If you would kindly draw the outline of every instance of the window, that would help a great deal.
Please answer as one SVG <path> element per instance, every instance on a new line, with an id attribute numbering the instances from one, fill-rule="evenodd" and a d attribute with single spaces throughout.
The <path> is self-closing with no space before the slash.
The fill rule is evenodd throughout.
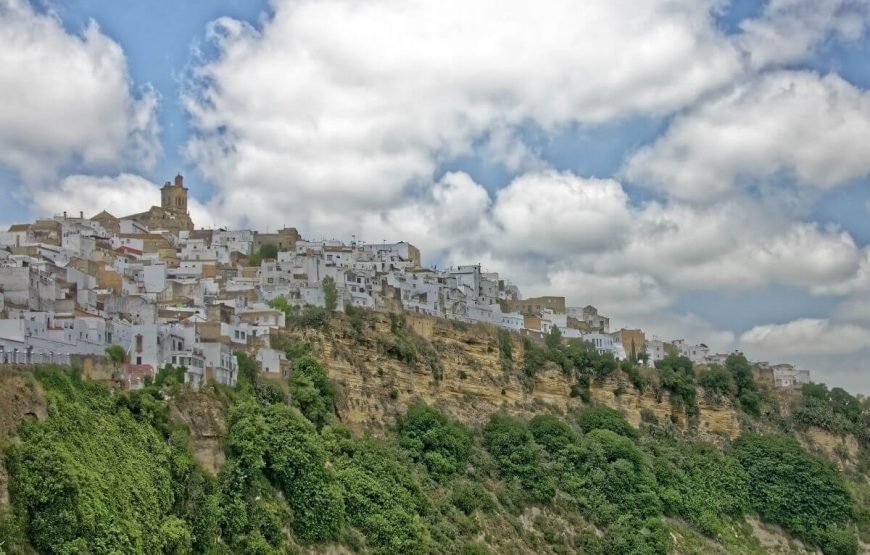
<path id="1" fill-rule="evenodd" d="M 143 337 L 141 334 L 137 334 L 135 339 L 136 341 L 136 351 L 138 352 L 142 352 L 143 348 Z M 141 362 L 140 362 L 136 364 L 141 364 Z"/>
<path id="2" fill-rule="evenodd" d="M 141 356 L 137 356 L 136 359 L 136 363 L 137 365 L 141 365 L 142 363 L 142 358 Z"/>

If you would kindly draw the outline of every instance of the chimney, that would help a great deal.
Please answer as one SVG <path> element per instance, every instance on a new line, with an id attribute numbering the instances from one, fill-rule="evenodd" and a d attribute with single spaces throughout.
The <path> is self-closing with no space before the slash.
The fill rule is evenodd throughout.
<path id="1" fill-rule="evenodd" d="M 80 211 L 80 219 L 84 219 L 83 215 L 83 211 Z"/>
<path id="2" fill-rule="evenodd" d="M 65 210 L 63 213 L 63 219 L 66 220 L 67 218 L 67 213 Z"/>

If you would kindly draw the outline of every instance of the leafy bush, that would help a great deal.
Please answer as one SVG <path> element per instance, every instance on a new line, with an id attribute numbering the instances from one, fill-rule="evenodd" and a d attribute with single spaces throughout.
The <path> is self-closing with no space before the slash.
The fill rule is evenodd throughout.
<path id="1" fill-rule="evenodd" d="M 344 437 L 335 443 L 334 464 L 344 497 L 346 514 L 349 522 L 364 533 L 372 554 L 396 554 L 425 552 L 425 526 L 421 519 L 428 509 L 428 504 L 418 485 L 395 452 L 383 443 L 373 439 L 359 440 Z"/>
<path id="2" fill-rule="evenodd" d="M 761 399 L 758 393 L 758 389 L 754 379 L 750 365 L 744 355 L 736 353 L 732 353 L 726 359 L 725 366 L 733 378 L 736 389 L 736 395 L 742 409 L 748 413 L 755 416 L 760 416 Z"/>
<path id="3" fill-rule="evenodd" d="M 731 372 L 719 365 L 714 364 L 707 369 L 701 372 L 698 378 L 699 385 L 704 388 L 706 396 L 712 400 L 718 400 L 723 397 L 730 396 L 734 387 Z"/>
<path id="4" fill-rule="evenodd" d="M 298 413 L 286 406 L 272 405 L 266 409 L 265 418 L 269 431 L 268 446 L 265 452 L 267 475 L 281 489 L 293 512 L 293 529 L 297 536 L 305 541 L 320 541 L 336 538 L 341 528 L 344 516 L 344 504 L 341 491 L 333 473 L 325 467 L 326 455 L 320 438 L 311 424 Z"/>
<path id="5" fill-rule="evenodd" d="M 457 422 L 452 421 L 436 410 L 421 403 L 410 406 L 405 417 L 398 420 L 399 445 L 410 451 L 415 459 L 424 463 L 429 471 L 438 479 L 463 470 L 467 462 L 472 444 L 472 437 L 466 428 Z"/>
<path id="6" fill-rule="evenodd" d="M 295 362 L 289 379 L 290 391 L 293 402 L 310 421 L 315 424 L 318 430 L 334 418 L 335 410 L 335 400 L 337 393 L 335 385 L 327 376 L 325 368 L 315 359 L 310 356 L 305 356 Z"/>
<path id="7" fill-rule="evenodd" d="M 287 359 L 291 362 L 311 354 L 311 344 L 305 341 L 290 341 L 285 345 L 284 349 Z"/>
<path id="8" fill-rule="evenodd" d="M 628 375 L 630 381 L 637 391 L 643 392 L 647 384 L 643 377 L 641 375 L 640 370 L 636 364 L 627 359 L 621 362 L 620 365 L 621 369 Z"/>
<path id="9" fill-rule="evenodd" d="M 603 547 L 605 553 L 666 553 L 668 544 L 668 537 L 660 518 L 661 504 L 656 493 L 656 482 L 645 457 L 631 439 L 605 429 L 593 429 L 582 437 L 580 444 L 565 450 L 560 458 L 561 474 L 559 480 L 560 486 L 576 497 L 580 506 L 587 508 L 587 513 L 593 523 L 604 530 Z"/>
<path id="10" fill-rule="evenodd" d="M 123 405 L 114 405 L 108 391 L 96 384 L 80 382 L 55 369 L 44 383 L 54 409 L 51 418 L 43 422 L 25 422 L 20 429 L 20 444 L 10 446 L 7 456 L 10 496 L 14 506 L 21 510 L 30 542 L 40 552 L 82 552 L 85 548 L 100 552 L 161 553 L 165 543 L 173 540 L 184 543 L 190 527 L 172 514 L 173 506 L 179 501 L 174 482 L 183 478 L 183 471 L 177 466 L 185 460 L 173 452 L 186 446 L 172 446 L 146 421 L 137 420 Z"/>
<path id="11" fill-rule="evenodd" d="M 330 276 L 325 276 L 321 282 L 324 296 L 325 309 L 330 312 L 336 311 L 337 306 L 337 300 L 338 294 L 335 280 Z"/>
<path id="12" fill-rule="evenodd" d="M 695 526 L 708 536 L 716 536 L 721 530 L 723 516 L 742 517 L 749 509 L 748 476 L 739 462 L 733 457 L 724 455 L 717 447 L 710 444 L 678 445 L 660 448 L 654 468 L 665 513 L 682 518 Z"/>
<path id="13" fill-rule="evenodd" d="M 537 443 L 543 446 L 548 453 L 556 453 L 564 449 L 569 445 L 577 441 L 577 435 L 571 427 L 557 418 L 550 415 L 538 415 L 530 420 L 528 426 L 531 433 Z"/>
<path id="14" fill-rule="evenodd" d="M 468 516 L 477 510 L 481 510 L 485 512 L 492 511 L 495 507 L 495 503 L 490 493 L 478 482 L 461 482 L 455 486 L 450 499 L 452 504 Z"/>
<path id="15" fill-rule="evenodd" d="M 637 437 L 637 432 L 625 419 L 618 411 L 603 405 L 595 405 L 582 409 L 577 415 L 576 420 L 580 428 L 584 432 L 589 432 L 596 429 L 605 429 L 626 437 L 633 438 Z"/>
<path id="16" fill-rule="evenodd" d="M 671 399 L 682 403 L 686 410 L 687 415 L 692 416 L 697 412 L 696 399 L 695 379 L 692 360 L 672 352 L 661 360 L 656 362 L 656 367 L 659 371 L 661 387 L 670 392 Z"/>
<path id="17" fill-rule="evenodd" d="M 383 335 L 379 337 L 377 342 L 379 350 L 386 355 L 410 366 L 416 365 L 417 359 L 417 352 L 415 346 L 406 338 L 402 334 L 391 336 Z"/>
<path id="18" fill-rule="evenodd" d="M 737 439 L 734 444 L 735 454 L 749 476 L 750 501 L 754 509 L 766 520 L 780 525 L 799 538 L 826 549 L 829 541 L 838 546 L 844 545 L 841 533 L 831 531 L 844 528 L 855 519 L 855 510 L 848 490 L 842 477 L 829 462 L 807 453 L 795 440 L 782 436 L 744 435 Z"/>
<path id="19" fill-rule="evenodd" d="M 495 460 L 501 474 L 508 479 L 516 479 L 533 501 L 548 502 L 555 495 L 555 487 L 551 479 L 547 476 L 541 463 L 539 450 L 530 431 L 522 421 L 507 416 L 495 414 L 490 419 L 484 430 L 485 445 Z"/>
<path id="20" fill-rule="evenodd" d="M 294 315 L 291 321 L 294 325 L 300 327 L 325 329 L 329 327 L 331 320 L 331 312 L 324 308 L 309 305 L 304 307 L 300 313 Z"/>

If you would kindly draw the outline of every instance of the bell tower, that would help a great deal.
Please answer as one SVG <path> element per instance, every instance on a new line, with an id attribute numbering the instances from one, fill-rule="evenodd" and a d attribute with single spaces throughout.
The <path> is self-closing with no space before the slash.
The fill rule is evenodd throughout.
<path id="1" fill-rule="evenodd" d="M 183 176 L 179 173 L 174 179 L 174 184 L 167 181 L 161 189 L 161 207 L 165 210 L 176 213 L 187 214 L 187 206 L 188 190 L 183 184 Z"/>

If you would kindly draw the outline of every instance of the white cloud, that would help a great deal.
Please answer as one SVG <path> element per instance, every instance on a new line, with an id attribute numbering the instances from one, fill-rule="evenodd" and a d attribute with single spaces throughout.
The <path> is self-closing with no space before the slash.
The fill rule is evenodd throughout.
<path id="1" fill-rule="evenodd" d="M 49 189 L 35 191 L 32 199 L 35 209 L 46 215 L 56 215 L 66 211 L 72 216 L 82 212 L 89 218 L 104 209 L 118 218 L 145 211 L 155 205 L 159 206 L 161 201 L 159 186 L 137 175 L 122 173 L 116 177 L 77 175 L 68 176 L 61 180 L 57 186 Z M 195 199 L 189 197 L 188 208 L 192 220 L 197 227 L 209 227 L 215 224 L 205 207 Z"/>
<path id="2" fill-rule="evenodd" d="M 62 164 L 74 161 L 93 167 L 115 166 L 127 159 L 143 167 L 152 166 L 160 153 L 155 113 L 156 93 L 147 88 L 138 99 L 131 93 L 125 58 L 121 47 L 102 33 L 92 20 L 78 37 L 67 33 L 53 14 L 38 14 L 23 0 L 0 0 L 0 96 L 0 163 L 18 172 L 28 181 L 49 179 Z"/>
<path id="3" fill-rule="evenodd" d="M 260 31 L 233 19 L 221 18 L 209 28 L 220 55 L 196 67 L 194 74 L 199 85 L 184 98 L 199 135 L 188 143 L 186 152 L 218 190 L 213 204 L 240 222 L 252 217 L 278 225 L 287 217 L 304 229 L 339 231 L 334 213 L 341 213 L 345 224 L 359 213 L 388 209 L 403 197 L 430 185 L 433 172 L 441 161 L 478 150 L 515 170 L 539 167 L 535 154 L 519 141 L 515 128 L 531 123 L 549 131 L 572 122 L 601 122 L 634 114 L 663 114 L 680 108 L 743 72 L 738 50 L 717 30 L 710 12 L 714 2 L 655 0 L 644 3 L 599 1 L 578 5 L 570 0 L 458 2 L 386 1 L 360 4 L 341 0 L 275 2 L 275 16 Z"/>
<path id="4" fill-rule="evenodd" d="M 497 194 L 492 216 L 497 238 L 493 242 L 497 254 L 539 254 L 554 258 L 580 254 L 588 251 L 599 252 L 620 247 L 631 220 L 627 196 L 618 182 L 612 180 L 582 179 L 570 173 L 542 172 L 521 175 Z"/>
<path id="5" fill-rule="evenodd" d="M 759 68 L 801 60 L 831 37 L 853 40 L 861 36 L 870 18 L 870 3 L 865 0 L 770 0 L 759 17 L 741 22 L 742 34 L 736 41 L 746 53 L 754 67 Z"/>
<path id="6" fill-rule="evenodd" d="M 676 119 L 666 133 L 650 146 L 641 149 L 628 160 L 622 173 L 631 180 L 657 188 L 674 197 L 694 201 L 709 201 L 724 197 L 743 187 L 773 179 L 782 174 L 792 177 L 802 186 L 819 189 L 828 189 L 870 173 L 870 158 L 858 145 L 870 143 L 870 94 L 855 87 L 835 75 L 820 76 L 807 72 L 775 72 L 736 86 L 724 94 L 705 102 Z"/>
<path id="7" fill-rule="evenodd" d="M 741 335 L 740 344 L 760 356 L 785 359 L 803 355 L 834 355 L 854 353 L 866 348 L 870 348 L 870 328 L 846 323 L 836 323 L 826 319 L 801 319 L 782 324 L 756 326 Z"/>
<path id="8" fill-rule="evenodd" d="M 360 236 L 372 240 L 404 238 L 421 248 L 426 260 L 449 264 L 480 262 L 516 281 L 526 294 L 565 294 L 574 302 L 594 302 L 614 314 L 645 314 L 668 307 L 681 292 L 695 290 L 736 291 L 776 285 L 792 286 L 820 294 L 844 294 L 858 289 L 868 268 L 868 253 L 857 246 L 849 234 L 835 228 L 793 220 L 758 203 L 743 199 L 710 207 L 676 203 L 633 206 L 620 184 L 613 180 L 587 179 L 568 173 L 541 171 L 520 175 L 491 200 L 484 189 L 465 174 L 449 174 L 431 192 L 366 218 Z"/>

